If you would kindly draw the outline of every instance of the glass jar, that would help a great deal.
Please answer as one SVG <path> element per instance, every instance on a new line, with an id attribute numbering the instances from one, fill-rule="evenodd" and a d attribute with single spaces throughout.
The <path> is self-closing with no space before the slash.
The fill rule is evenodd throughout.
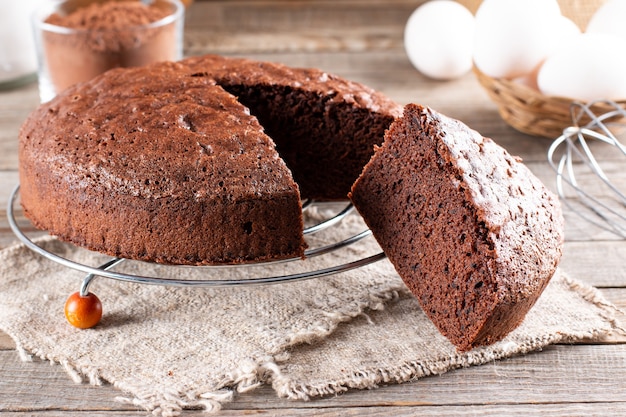
<path id="1" fill-rule="evenodd" d="M 36 0 L 20 0 L 18 1 L 3 1 L 0 16 L 0 89 L 7 89 L 19 86 L 35 80 L 37 67 L 35 46 L 30 23 L 30 16 L 35 7 Z"/>

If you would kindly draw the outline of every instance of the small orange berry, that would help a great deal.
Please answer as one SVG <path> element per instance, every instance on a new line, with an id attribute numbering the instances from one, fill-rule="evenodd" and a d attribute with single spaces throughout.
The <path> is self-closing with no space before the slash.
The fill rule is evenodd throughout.
<path id="1" fill-rule="evenodd" d="M 100 321 L 102 314 L 102 304 L 98 297 L 92 293 L 89 293 L 85 296 L 81 296 L 79 292 L 75 292 L 69 296 L 65 304 L 65 309 L 64 309 L 66 318 L 70 324 L 78 328 L 85 329 L 93 327 Z"/>

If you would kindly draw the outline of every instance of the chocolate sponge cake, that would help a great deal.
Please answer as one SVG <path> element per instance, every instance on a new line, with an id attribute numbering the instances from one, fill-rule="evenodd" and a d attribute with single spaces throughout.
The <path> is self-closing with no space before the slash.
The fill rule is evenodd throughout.
<path id="1" fill-rule="evenodd" d="M 274 64 L 208 56 L 175 63 L 162 63 L 140 68 L 116 69 L 67 90 L 34 111 L 21 127 L 19 144 L 21 200 L 25 214 L 37 226 L 66 241 L 118 257 L 173 264 L 193 265 L 252 262 L 303 256 L 305 247 L 299 188 L 292 175 L 305 184 L 327 181 L 316 188 L 306 185 L 308 197 L 328 199 L 347 198 L 350 185 L 373 152 L 372 142 L 382 142 L 382 132 L 399 112 L 398 105 L 362 85 L 346 82 L 316 70 L 297 70 Z M 268 133 L 277 135 L 285 152 L 297 154 L 289 169 L 277 151 L 275 143 Z M 324 172 L 311 181 L 307 176 L 330 170 L 328 161 L 342 161 L 331 176 Z M 366 127 L 344 121 L 352 114 L 358 123 L 367 123 Z M 303 144 L 285 144 L 289 138 Z M 247 103 L 259 116 L 251 115 Z M 228 74 L 234 82 L 225 82 Z"/>
<path id="2" fill-rule="evenodd" d="M 417 298 L 423 310 L 446 337 L 461 350 L 489 344 L 501 339 L 521 322 L 551 278 L 561 257 L 563 237 L 563 220 L 558 201 L 524 165 L 491 140 L 483 137 L 460 122 L 418 105 L 407 105 L 402 118 L 392 123 L 383 142 L 352 188 L 351 199 L 407 286 Z"/>

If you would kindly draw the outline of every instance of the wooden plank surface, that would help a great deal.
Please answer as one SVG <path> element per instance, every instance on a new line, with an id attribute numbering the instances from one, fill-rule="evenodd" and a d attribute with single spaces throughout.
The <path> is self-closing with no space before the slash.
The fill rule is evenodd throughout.
<path id="1" fill-rule="evenodd" d="M 236 401 L 226 405 L 224 409 L 244 411 L 260 410 L 271 411 L 282 410 L 281 416 L 291 412 L 309 410 L 313 413 L 329 409 L 367 409 L 373 407 L 385 407 L 389 415 L 395 415 L 397 407 L 410 407 L 421 412 L 422 406 L 459 408 L 498 405 L 502 411 L 507 404 L 543 405 L 558 404 L 564 410 L 567 404 L 612 404 L 608 409 L 626 411 L 626 380 L 620 376 L 626 372 L 626 345 L 603 345 L 551 346 L 541 352 L 475 367 L 463 369 L 401 385 L 382 386 L 375 390 L 353 391 L 340 395 L 308 402 L 290 401 L 276 398 L 271 388 L 265 387 L 250 393 L 238 395 Z M 0 351 L 0 372 L 5 377 L 0 382 L 0 391 L 5 397 L 1 411 L 89 410 L 134 411 L 133 407 L 114 401 L 121 393 L 111 386 L 98 387 L 74 384 L 60 367 L 37 361 L 30 363 L 19 362 L 15 351 Z M 46 387 L 34 397 L 32 390 L 23 389 L 28 385 Z M 201 415 L 192 413 L 185 415 Z"/>
<path id="2" fill-rule="evenodd" d="M 382 91 L 401 103 L 416 102 L 429 105 L 464 122 L 505 146 L 511 153 L 522 156 L 532 170 L 554 190 L 554 173 L 545 161 L 550 140 L 522 135 L 505 124 L 497 114 L 497 109 L 471 74 L 455 81 L 437 82 L 426 79 L 412 68 L 403 51 L 402 31 L 409 14 L 422 1 L 330 0 L 225 0 L 221 1 L 196 1 L 187 12 L 185 51 L 187 55 L 219 53 L 280 62 L 295 66 L 317 67 L 369 85 Z M 557 416 L 585 415 L 626 416 L 626 339 L 618 335 L 602 343 L 582 343 L 575 346 L 560 345 L 548 347 L 541 352 L 456 371 L 401 385 L 386 386 L 370 391 L 356 391 L 311 402 L 297 402 L 279 399 L 269 387 L 240 396 L 221 413 L 226 416 L 261 414 L 276 416 L 469 416 L 534 415 Z M 109 417 L 146 415 L 144 411 L 115 401 L 120 392 L 112 386 L 75 385 L 62 368 L 39 361 L 21 362 L 10 337 L 0 332 L 0 412 L 4 416 L 84 416 Z M 568 274 L 600 288 L 604 295 L 619 307 L 626 309 L 626 242 L 583 221 L 572 212 L 566 211 L 566 243 L 562 266 Z M 10 191 L 17 182 L 17 133 L 22 122 L 38 103 L 38 93 L 35 85 L 0 93 L 0 249 L 17 241 L 7 225 L 6 210 Z M 602 162 L 615 174 L 617 183 L 626 185 L 625 163 L 610 151 L 598 149 Z M 205 415 L 200 411 L 188 411 L 187 416 Z M 582 177 L 582 184 L 592 184 L 592 178 Z M 23 221 L 19 208 L 16 216 Z"/>

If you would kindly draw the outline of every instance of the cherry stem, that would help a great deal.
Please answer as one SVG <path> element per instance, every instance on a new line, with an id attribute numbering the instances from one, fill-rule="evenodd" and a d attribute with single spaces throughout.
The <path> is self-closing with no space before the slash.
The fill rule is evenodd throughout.
<path id="1" fill-rule="evenodd" d="M 84 277 L 81 287 L 79 292 L 80 296 L 85 297 L 89 294 L 89 287 L 91 283 L 97 275 L 90 273 Z M 99 269 L 103 270 L 107 270 L 112 268 L 116 265 L 122 262 L 125 259 L 119 258 L 115 258 L 99 266 Z"/>
<path id="2" fill-rule="evenodd" d="M 82 283 L 80 289 L 79 293 L 81 297 L 85 297 L 89 295 L 89 286 L 93 280 L 93 279 L 97 276 L 93 274 L 89 274 L 84 278 Z"/>

